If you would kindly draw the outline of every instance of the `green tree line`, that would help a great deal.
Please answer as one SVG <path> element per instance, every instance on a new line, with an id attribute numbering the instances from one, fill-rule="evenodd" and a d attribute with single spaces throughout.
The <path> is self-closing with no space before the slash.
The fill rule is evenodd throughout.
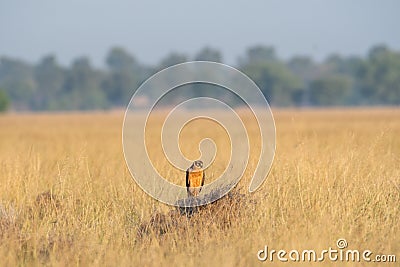
<path id="1" fill-rule="evenodd" d="M 145 80 L 157 71 L 169 66 L 191 60 L 203 60 L 224 62 L 221 51 L 210 47 L 205 47 L 192 57 L 182 53 L 171 52 L 155 66 L 143 65 L 136 57 L 121 47 L 113 47 L 106 56 L 106 69 L 94 68 L 87 57 L 76 58 L 69 67 L 61 66 L 54 55 L 46 55 L 36 64 L 31 64 L 18 59 L 2 56 L 0 60 L 0 111 L 10 106 L 15 110 L 81 110 L 104 109 L 126 106 L 135 90 Z M 400 53 L 382 45 L 373 46 L 364 57 L 331 55 L 321 62 L 315 62 L 310 56 L 295 56 L 287 60 L 278 58 L 273 47 L 259 45 L 251 47 L 239 59 L 236 67 L 253 79 L 273 106 L 338 106 L 361 105 L 400 105 Z M 199 86 L 193 86 L 183 94 L 179 94 L 180 98 L 195 96 L 202 90 Z M 209 85 L 204 91 L 214 93 L 218 91 Z M 171 103 L 175 98 L 169 97 Z"/>

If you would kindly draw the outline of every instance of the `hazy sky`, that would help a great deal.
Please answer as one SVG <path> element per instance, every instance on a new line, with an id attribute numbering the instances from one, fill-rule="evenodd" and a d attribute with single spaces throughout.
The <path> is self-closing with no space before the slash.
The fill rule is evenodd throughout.
<path id="1" fill-rule="evenodd" d="M 364 55 L 371 46 L 378 43 L 385 43 L 393 49 L 400 50 L 400 1 L 394 0 L 338 0 L 324 1 L 320 0 L 232 1 L 214 1 L 210 0 L 194 1 L 140 1 L 126 0 L 122 1 L 80 0 L 59 1 L 51 0 L 24 1 L 19 0 L 0 0 L 0 56 L 10 56 L 36 62 L 44 55 L 51 53 L 56 55 L 60 63 L 65 65 L 70 64 L 73 58 L 84 55 L 89 57 L 96 66 L 103 66 L 105 57 L 110 47 L 117 45 L 125 48 L 143 63 L 154 64 L 173 51 L 192 55 L 206 44 L 222 51 L 225 61 L 230 64 L 236 63 L 236 59 L 251 45 L 262 44 L 274 46 L 279 56 L 285 59 L 297 54 L 310 55 L 319 60 L 334 52 L 346 55 Z"/>

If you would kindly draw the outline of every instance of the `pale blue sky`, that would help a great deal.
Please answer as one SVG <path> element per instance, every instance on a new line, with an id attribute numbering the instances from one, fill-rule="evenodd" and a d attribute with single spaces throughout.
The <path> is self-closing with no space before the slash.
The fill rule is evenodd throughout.
<path id="1" fill-rule="evenodd" d="M 175 51 L 192 55 L 206 44 L 222 51 L 225 61 L 229 64 L 235 64 L 238 57 L 244 54 L 246 48 L 252 45 L 259 44 L 271 45 L 275 47 L 279 56 L 285 59 L 298 54 L 309 55 L 320 61 L 331 53 L 339 53 L 343 55 L 364 55 L 373 44 L 385 43 L 393 49 L 400 50 L 400 0 L 356 0 L 352 1 L 346 0 L 325 1 L 319 0 L 232 1 L 218 2 L 210 0 L 196 1 L 130 1 L 74 0 L 66 1 L 44 0 L 32 1 L 12 0 L 8 1 L 0 0 L 0 56 L 10 56 L 36 62 L 44 55 L 51 53 L 56 55 L 60 63 L 67 65 L 76 57 L 84 55 L 89 57 L 96 66 L 103 66 L 107 51 L 115 45 L 124 47 L 143 63 L 154 64 L 170 52 Z"/>

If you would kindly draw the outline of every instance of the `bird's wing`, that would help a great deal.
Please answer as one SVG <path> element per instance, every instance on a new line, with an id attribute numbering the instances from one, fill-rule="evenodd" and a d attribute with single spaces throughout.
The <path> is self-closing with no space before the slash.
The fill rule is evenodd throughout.
<path id="1" fill-rule="evenodd" d="M 188 188 L 190 185 L 189 174 L 189 170 L 187 170 L 186 173 L 186 187 Z"/>

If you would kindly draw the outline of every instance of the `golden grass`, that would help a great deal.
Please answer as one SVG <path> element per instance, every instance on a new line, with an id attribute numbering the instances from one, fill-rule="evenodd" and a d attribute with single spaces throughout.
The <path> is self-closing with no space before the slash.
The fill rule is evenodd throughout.
<path id="1" fill-rule="evenodd" d="M 174 208 L 162 204 L 143 193 L 130 176 L 122 154 L 121 135 L 123 113 L 49 114 L 12 114 L 0 116 L 0 266 L 29 265 L 57 265 L 61 266 L 82 265 L 123 266 L 243 266 L 266 265 L 308 266 L 308 263 L 259 262 L 255 253 L 266 245 L 273 249 L 311 249 L 320 250 L 335 246 L 337 238 L 346 238 L 350 249 L 369 249 L 375 253 L 396 254 L 398 263 L 400 256 L 400 109 L 360 109 L 356 110 L 278 110 L 274 112 L 277 130 L 277 149 L 272 171 L 260 190 L 253 194 L 246 192 L 251 172 L 256 167 L 257 133 L 250 137 L 255 148 L 249 163 L 249 169 L 233 195 L 201 210 L 189 219 L 180 215 Z M 173 172 L 173 182 L 180 183 L 180 175 L 167 167 L 164 159 L 158 158 L 156 164 L 162 173 Z M 221 172 L 226 159 L 223 155 L 210 172 L 210 181 Z M 182 134 L 182 142 L 191 137 L 198 139 L 196 124 Z M 343 265 L 326 260 L 317 266 Z M 196 145 L 183 152 L 188 153 L 197 149 Z M 359 265 L 372 266 L 372 262 Z"/>

